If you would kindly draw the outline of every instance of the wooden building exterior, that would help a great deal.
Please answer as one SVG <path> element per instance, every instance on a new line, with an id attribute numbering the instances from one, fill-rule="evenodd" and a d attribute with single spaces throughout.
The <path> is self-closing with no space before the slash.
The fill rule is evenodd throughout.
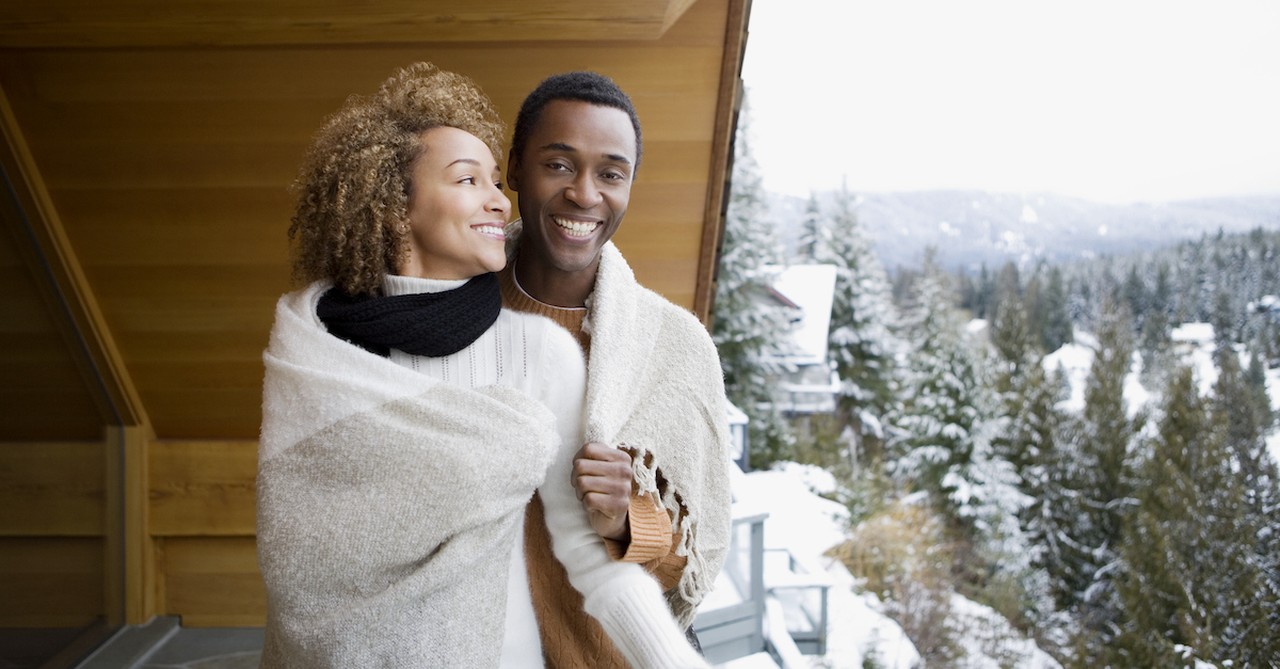
<path id="1" fill-rule="evenodd" d="M 396 68 L 421 59 L 475 78 L 510 123 L 524 95 L 549 73 L 589 68 L 612 76 L 634 99 L 644 128 L 645 156 L 617 242 L 643 282 L 705 318 L 709 312 L 726 192 L 749 0 L 500 0 L 463 6 L 438 0 L 233 2 L 148 0 L 5 0 L 0 12 L 0 445 L 0 630 L 102 629 L 171 614 L 189 626 L 261 625 L 265 606 L 255 557 L 253 496 L 263 368 L 261 358 L 277 297 L 291 288 L 286 230 L 293 203 L 288 189 L 310 137 L 350 93 L 369 93 Z"/>

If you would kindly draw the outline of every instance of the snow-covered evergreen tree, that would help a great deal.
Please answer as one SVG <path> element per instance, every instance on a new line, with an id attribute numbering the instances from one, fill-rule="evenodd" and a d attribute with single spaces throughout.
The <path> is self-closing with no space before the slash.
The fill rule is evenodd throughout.
<path id="1" fill-rule="evenodd" d="M 1051 352 L 1073 340 L 1073 324 L 1069 306 L 1069 298 L 1062 272 L 1056 265 L 1049 270 L 1047 283 L 1039 294 L 1039 298 L 1036 303 L 1036 309 L 1032 316 L 1032 322 L 1037 325 L 1042 351 Z"/>
<path id="2" fill-rule="evenodd" d="M 883 440 L 882 422 L 892 396 L 893 359 L 899 345 L 891 329 L 897 318 L 889 281 L 857 219 L 855 197 L 846 189 L 841 189 L 834 198 L 828 224 L 816 228 L 818 236 L 815 242 L 816 260 L 837 267 L 828 340 L 828 359 L 841 382 L 837 410 L 840 423 L 849 426 L 854 448 L 871 449 L 878 458 Z"/>
<path id="3" fill-rule="evenodd" d="M 1071 589 L 1064 583 L 1061 566 L 1078 556 L 1078 546 L 1072 542 L 1069 533 L 1074 526 L 1076 493 L 1069 478 L 1071 470 L 1068 452 L 1062 445 L 1065 418 L 1057 406 L 1062 381 L 1056 373 L 1049 374 L 1040 360 L 1014 379 L 1007 406 L 1011 420 L 1006 438 L 996 441 L 1006 458 L 1013 463 L 1021 481 L 1021 490 L 1031 501 L 1020 517 L 1024 534 L 1029 545 L 1029 557 L 1034 573 L 1028 576 L 1025 592 L 1027 616 L 1034 624 L 1037 638 L 1045 649 L 1062 653 L 1075 633 L 1075 626 L 1068 613 L 1074 600 L 1061 596 Z"/>
<path id="4" fill-rule="evenodd" d="M 1228 660 L 1235 666 L 1264 666 L 1280 657 L 1280 637 L 1264 628 L 1267 618 L 1265 581 L 1253 546 L 1258 530 L 1247 511 L 1244 488 L 1235 472 L 1223 429 L 1216 429 L 1197 390 L 1192 372 L 1188 367 L 1175 376 L 1166 396 L 1162 419 L 1149 456 L 1141 463 L 1136 492 L 1138 505 L 1126 523 L 1126 536 L 1120 550 L 1124 561 L 1117 580 L 1123 630 L 1113 649 L 1115 661 L 1126 666 L 1180 666 L 1192 657 L 1224 666 Z"/>
<path id="5" fill-rule="evenodd" d="M 1259 617 L 1267 628 L 1280 630 L 1280 472 L 1267 451 L 1266 434 L 1270 424 L 1270 409 L 1264 386 L 1260 390 L 1251 378 L 1261 368 L 1258 355 L 1251 356 L 1250 372 L 1242 371 L 1235 350 L 1219 351 L 1218 360 L 1219 375 L 1215 384 L 1210 409 L 1231 460 L 1233 484 L 1238 484 L 1243 493 L 1244 533 L 1237 538 L 1240 552 L 1254 557 L 1259 574 L 1257 588 L 1253 595 L 1260 611 Z M 1272 649 L 1280 658 L 1280 641 Z M 1252 643 L 1258 640 L 1250 636 L 1240 643 Z"/>
<path id="6" fill-rule="evenodd" d="M 801 264 L 817 261 L 819 254 L 819 250 L 824 233 L 824 226 L 821 213 L 816 194 L 811 194 L 804 210 L 804 217 L 801 222 L 796 254 L 796 262 Z"/>
<path id="7" fill-rule="evenodd" d="M 979 356 L 962 337 L 963 326 L 957 315 L 948 277 L 935 266 L 928 265 L 917 283 L 914 300 L 903 320 L 909 345 L 900 406 L 890 416 L 897 431 L 891 472 L 903 485 L 927 492 L 956 527 L 964 528 L 987 554 L 1008 554 L 1010 541 L 1021 541 L 1017 516 L 1030 501 L 1018 489 L 1019 480 L 1012 464 L 996 455 L 992 442 L 1005 426 L 998 400 Z"/>
<path id="8" fill-rule="evenodd" d="M 719 352 L 728 396 L 749 418 L 749 436 L 753 464 L 759 466 L 788 453 L 793 441 L 790 430 L 773 405 L 770 389 L 780 369 L 775 356 L 783 351 L 790 326 L 789 317 L 781 306 L 771 306 L 760 297 L 766 294 L 774 278 L 766 267 L 780 263 L 782 252 L 770 219 L 759 167 L 751 151 L 748 108 L 744 102 L 736 138 L 731 191 L 719 264 L 712 334 Z"/>
<path id="9" fill-rule="evenodd" d="M 1132 505 L 1133 463 L 1131 443 L 1139 428 L 1139 421 L 1129 417 L 1124 396 L 1125 379 L 1132 366 L 1133 338 L 1132 321 L 1125 307 L 1111 300 L 1104 310 L 1094 359 L 1086 385 L 1084 413 L 1068 429 L 1070 448 L 1064 455 L 1064 498 L 1071 505 L 1064 515 L 1065 524 L 1060 533 L 1062 562 L 1049 565 L 1054 580 L 1067 590 L 1056 595 L 1074 614 L 1081 627 L 1083 651 L 1087 657 L 1102 657 L 1118 631 L 1119 605 L 1113 582 L 1119 562 L 1118 548 L 1123 541 L 1123 519 Z"/>
<path id="10" fill-rule="evenodd" d="M 1028 360 L 1034 344 L 1029 331 L 1028 315 L 1025 306 L 1019 273 L 1015 265 L 1010 262 L 1003 267 L 997 277 L 994 303 L 989 312 L 991 339 L 1006 368 L 999 378 L 1001 392 L 1008 390 L 1011 375 L 1020 373 L 1020 369 Z"/>

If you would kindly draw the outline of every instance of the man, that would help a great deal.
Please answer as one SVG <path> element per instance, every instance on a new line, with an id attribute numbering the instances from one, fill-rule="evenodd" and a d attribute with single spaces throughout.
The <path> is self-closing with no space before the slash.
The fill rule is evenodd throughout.
<path id="1" fill-rule="evenodd" d="M 501 276 L 505 305 L 552 318 L 576 335 L 588 357 L 585 441 L 574 462 L 573 485 L 614 559 L 643 563 L 661 584 L 677 621 L 687 629 L 703 596 L 709 591 L 724 560 L 729 538 L 728 439 L 722 377 L 716 352 L 704 327 L 689 313 L 639 285 L 611 239 L 623 220 L 642 153 L 640 126 L 631 100 L 608 78 L 584 71 L 548 77 L 526 98 L 516 122 L 507 175 L 510 188 L 517 194 L 522 227 L 513 259 Z M 540 501 L 535 497 L 526 514 L 525 559 L 547 667 L 626 667 L 619 653 L 582 609 L 582 600 L 551 553 Z"/>

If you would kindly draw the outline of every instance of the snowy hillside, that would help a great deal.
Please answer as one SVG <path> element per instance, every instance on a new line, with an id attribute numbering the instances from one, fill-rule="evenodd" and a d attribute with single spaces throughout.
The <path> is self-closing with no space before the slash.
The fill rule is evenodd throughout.
<path id="1" fill-rule="evenodd" d="M 921 656 L 898 624 L 883 614 L 877 597 L 861 591 L 858 583 L 841 562 L 825 555 L 828 550 L 847 539 L 847 513 L 843 506 L 819 495 L 834 488 L 832 476 L 820 468 L 784 462 L 774 469 L 743 474 L 734 468 L 733 488 L 736 499 L 751 501 L 769 513 L 764 532 L 766 550 L 785 548 L 809 564 L 822 565 L 833 584 L 829 597 L 829 643 L 826 655 L 811 657 L 812 666 L 834 669 L 857 669 L 871 664 L 888 669 L 912 669 L 920 666 Z M 1017 666 L 1032 669 L 1054 669 L 1060 665 L 1010 628 L 1007 623 L 989 608 L 954 594 L 955 625 L 969 632 L 963 643 L 967 655 L 958 666 L 967 669 L 996 669 L 1003 666 L 998 659 L 1018 658 Z M 757 659 L 722 664 L 723 669 L 741 669 L 762 666 Z"/>

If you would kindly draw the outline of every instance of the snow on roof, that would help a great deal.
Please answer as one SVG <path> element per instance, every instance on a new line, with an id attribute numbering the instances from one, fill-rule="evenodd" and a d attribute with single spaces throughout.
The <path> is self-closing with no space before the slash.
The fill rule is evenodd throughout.
<path id="1" fill-rule="evenodd" d="M 802 311 L 803 317 L 792 332 L 792 339 L 796 347 L 796 353 L 791 357 L 793 362 L 801 364 L 819 364 L 826 360 L 829 328 L 836 276 L 836 267 L 832 265 L 806 264 L 778 268 L 773 287 L 777 292 L 797 305 Z"/>

